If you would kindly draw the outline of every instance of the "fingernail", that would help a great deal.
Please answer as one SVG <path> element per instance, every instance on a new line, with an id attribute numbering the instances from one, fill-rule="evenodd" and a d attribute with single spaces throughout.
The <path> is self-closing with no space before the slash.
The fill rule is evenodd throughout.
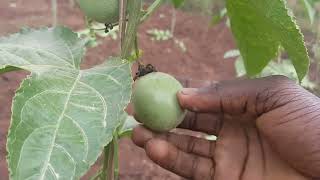
<path id="1" fill-rule="evenodd" d="M 192 95 L 197 94 L 197 89 L 195 88 L 185 88 L 180 91 L 182 93 L 180 94 L 187 95 Z"/>

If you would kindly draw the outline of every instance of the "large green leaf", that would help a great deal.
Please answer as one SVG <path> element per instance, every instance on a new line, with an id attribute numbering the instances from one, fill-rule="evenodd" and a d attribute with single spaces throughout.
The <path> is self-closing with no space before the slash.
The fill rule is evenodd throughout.
<path id="1" fill-rule="evenodd" d="M 284 0 L 227 0 L 227 8 L 231 23 L 231 27 L 244 61 L 247 72 L 250 75 L 258 74 L 268 63 L 272 59 L 276 56 L 280 45 L 283 46 L 289 55 L 296 70 L 298 76 L 301 81 L 305 75 L 309 66 L 309 58 L 304 44 L 303 37 L 293 18 L 289 13 Z"/>
<path id="2" fill-rule="evenodd" d="M 77 179 L 84 174 L 100 155 L 104 146 L 112 140 L 112 135 L 121 122 L 120 117 L 130 98 L 132 81 L 129 64 L 118 58 L 111 58 L 103 64 L 84 70 L 80 70 L 80 64 L 84 51 L 84 41 L 78 39 L 77 34 L 63 27 L 58 27 L 52 29 L 28 30 L 0 40 L 0 72 L 5 72 L 16 68 L 28 70 L 32 73 L 27 79 L 23 81 L 13 100 L 11 126 L 9 132 L 7 145 L 8 153 L 8 160 L 11 179 L 18 180 L 35 179 L 39 180 L 62 179 Z"/>

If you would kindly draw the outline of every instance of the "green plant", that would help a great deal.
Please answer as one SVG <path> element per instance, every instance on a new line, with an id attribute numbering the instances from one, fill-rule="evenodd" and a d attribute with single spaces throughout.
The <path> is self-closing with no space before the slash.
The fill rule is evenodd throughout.
<path id="1" fill-rule="evenodd" d="M 304 44 L 302 35 L 296 24 L 288 13 L 285 2 L 283 1 L 273 0 L 269 1 L 265 0 L 259 3 L 255 2 L 249 3 L 243 3 L 239 1 L 235 2 L 231 2 L 231 0 L 227 0 L 228 17 L 230 18 L 231 28 L 236 38 L 239 49 L 243 58 L 245 67 L 248 75 L 255 75 L 262 71 L 265 66 L 274 58 L 277 56 L 279 46 L 282 46 L 287 52 L 296 70 L 299 80 L 302 80 L 306 73 L 309 67 L 309 58 Z M 249 49 L 255 49 L 255 51 L 249 51 Z M 256 42 L 258 42 L 265 42 L 262 44 Z M 271 12 L 270 9 L 274 9 Z M 249 27 L 248 24 L 252 24 Z"/>
<path id="2" fill-rule="evenodd" d="M 30 29 L 24 29 L 19 33 L 0 39 L 0 73 L 18 70 L 26 70 L 32 72 L 21 84 L 13 100 L 12 109 L 11 125 L 9 131 L 7 145 L 10 176 L 12 180 L 36 179 L 40 180 L 49 179 L 78 179 L 84 174 L 103 152 L 104 156 L 103 165 L 92 179 L 111 180 L 119 178 L 118 155 L 118 138 L 129 135 L 133 125 L 138 123 L 124 111 L 130 100 L 132 92 L 132 84 L 131 67 L 133 63 L 142 63 L 136 59 L 140 57 L 137 36 L 137 26 L 148 18 L 155 9 L 160 6 L 162 0 L 157 0 L 145 11 L 141 11 L 141 0 L 132 0 L 128 1 L 120 0 L 119 22 L 114 23 L 119 24 L 120 44 L 120 54 L 116 57 L 109 58 L 106 62 L 88 69 L 80 69 L 80 64 L 83 57 L 88 39 L 79 38 L 79 35 L 64 27 L 44 28 L 36 30 Z M 309 61 L 303 38 L 292 16 L 288 15 L 288 11 L 283 0 L 236 0 L 226 0 L 227 10 L 232 31 L 236 39 L 248 75 L 257 75 L 276 56 L 280 45 L 288 52 L 293 63 L 298 79 L 302 80 L 308 69 Z M 114 5 L 108 14 L 118 10 Z M 159 95 L 168 89 L 157 91 Z M 172 101 L 173 96 L 167 97 Z"/>
<path id="3" fill-rule="evenodd" d="M 291 4 L 291 6 L 297 14 L 301 13 L 305 16 L 300 17 L 300 24 L 304 24 L 301 22 L 308 21 L 308 27 L 303 27 L 307 31 L 311 30 L 313 32 L 312 37 L 315 36 L 313 40 L 307 43 L 310 48 L 310 51 L 312 55 L 310 58 L 312 62 L 315 62 L 317 68 L 316 73 L 319 73 L 319 58 L 318 54 L 319 36 L 319 31 L 318 27 L 319 23 L 313 19 L 318 18 L 319 11 L 316 8 L 316 6 L 320 1 L 316 0 L 315 1 L 311 0 L 300 0 L 294 3 L 296 4 Z M 298 82 L 299 79 L 295 73 L 295 69 L 290 61 L 287 57 L 284 59 L 281 57 L 283 53 L 282 51 L 279 51 L 276 56 L 275 60 L 268 63 L 261 72 L 250 77 L 262 77 L 277 74 L 281 74 L 286 76 L 293 80 Z M 235 64 L 235 68 L 238 76 L 248 75 L 245 67 L 243 58 L 240 55 L 239 50 L 231 50 L 225 53 L 225 58 L 233 57 L 237 57 Z M 317 78 L 311 81 L 307 75 L 301 82 L 301 85 L 313 92 L 317 91 L 319 87 L 317 83 L 319 82 Z M 214 20 L 220 21 L 222 17 L 226 15 L 221 13 L 223 16 L 215 17 L 212 22 L 216 23 Z M 280 47 L 280 49 L 284 49 Z"/>
<path id="4" fill-rule="evenodd" d="M 277 60 L 271 61 L 260 73 L 254 76 L 255 78 L 264 77 L 272 75 L 283 75 L 299 83 L 299 80 L 296 74 L 294 66 L 292 64 L 289 59 L 279 59 Z M 236 58 L 235 64 L 235 68 L 237 76 L 240 77 L 247 76 L 246 70 L 245 68 L 243 59 L 240 54 L 239 50 L 231 50 L 227 52 L 226 51 L 224 58 L 227 59 L 232 58 Z M 301 85 L 307 89 L 312 90 L 316 89 L 316 84 L 311 81 L 307 75 L 301 82 Z M 279 58 L 281 58 L 280 55 Z"/>
<path id="5" fill-rule="evenodd" d="M 182 85 L 173 77 L 167 74 L 159 72 L 153 72 L 142 77 L 137 80 L 134 85 L 132 101 L 136 117 L 144 124 L 149 128 L 153 130 L 163 132 L 168 131 L 176 127 L 184 119 L 185 113 L 180 106 L 177 99 L 176 95 L 178 91 L 182 89 Z"/>

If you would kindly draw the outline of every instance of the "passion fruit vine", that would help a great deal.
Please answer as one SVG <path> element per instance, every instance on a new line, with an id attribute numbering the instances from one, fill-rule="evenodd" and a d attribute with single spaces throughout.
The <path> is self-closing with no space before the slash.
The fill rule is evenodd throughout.
<path id="1" fill-rule="evenodd" d="M 113 23 L 118 22 L 119 16 L 119 0 L 78 0 L 78 1 L 80 8 L 88 18 L 101 23 Z"/>
<path id="2" fill-rule="evenodd" d="M 132 102 L 136 117 L 147 127 L 152 130 L 160 132 L 165 132 L 170 130 L 176 127 L 181 123 L 185 116 L 186 112 L 180 106 L 176 95 L 178 91 L 183 88 L 179 81 L 178 82 L 175 78 L 168 74 L 160 72 L 153 72 L 139 78 L 135 83 L 133 89 L 133 93 Z"/>

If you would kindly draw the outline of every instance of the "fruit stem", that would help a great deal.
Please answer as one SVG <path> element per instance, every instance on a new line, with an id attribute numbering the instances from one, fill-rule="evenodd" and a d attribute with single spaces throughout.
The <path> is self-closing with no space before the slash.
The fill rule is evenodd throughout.
<path id="1" fill-rule="evenodd" d="M 137 62 L 139 66 L 143 66 L 144 65 L 140 59 L 139 58 L 140 55 L 139 50 L 138 43 L 138 39 L 137 35 L 135 35 L 134 44 L 134 48 L 136 57 L 138 58 L 137 61 Z"/>

